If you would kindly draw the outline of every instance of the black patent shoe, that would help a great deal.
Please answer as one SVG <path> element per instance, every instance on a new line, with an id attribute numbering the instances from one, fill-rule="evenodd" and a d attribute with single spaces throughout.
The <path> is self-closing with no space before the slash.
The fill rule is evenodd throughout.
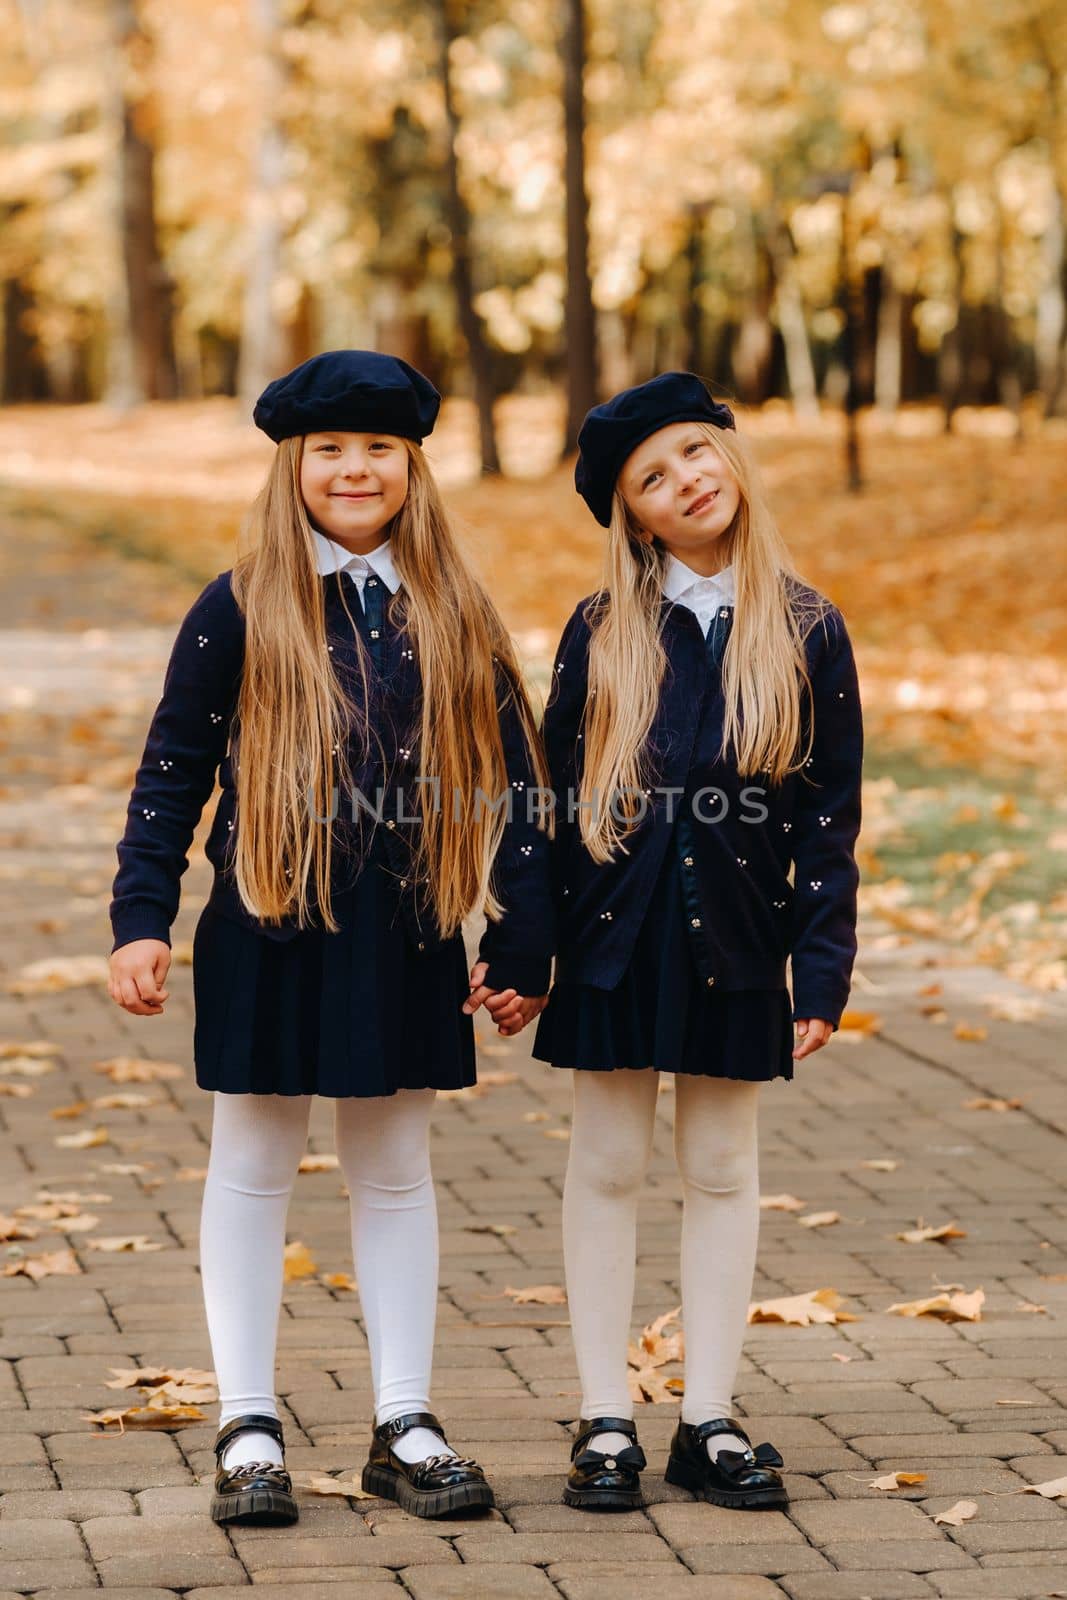
<path id="1" fill-rule="evenodd" d="M 362 1474 L 362 1487 L 366 1492 L 393 1500 L 410 1513 L 424 1517 L 437 1517 L 475 1508 L 489 1508 L 495 1504 L 492 1489 L 486 1480 L 482 1469 L 473 1459 L 449 1454 L 436 1454 L 412 1464 L 403 1460 L 392 1450 L 393 1443 L 413 1428 L 429 1428 L 447 1444 L 441 1424 L 431 1412 L 406 1413 L 373 1429 L 370 1453 Z"/>
<path id="2" fill-rule="evenodd" d="M 214 1444 L 217 1466 L 210 1517 L 218 1524 L 279 1525 L 295 1522 L 299 1514 L 290 1476 L 284 1467 L 268 1461 L 251 1461 L 226 1469 L 221 1465 L 225 1449 L 237 1435 L 251 1431 L 264 1433 L 275 1439 L 284 1452 L 283 1428 L 277 1418 L 268 1415 L 244 1414 L 229 1421 L 219 1430 Z"/>
<path id="3" fill-rule="evenodd" d="M 753 1448 L 745 1429 L 733 1418 L 714 1418 L 700 1424 L 679 1422 L 672 1441 L 665 1477 L 667 1482 L 686 1489 L 714 1504 L 741 1509 L 779 1508 L 788 1504 L 788 1494 L 777 1468 L 784 1465 L 783 1458 L 772 1444 L 765 1442 Z M 744 1451 L 723 1447 L 712 1460 L 706 1446 L 707 1439 L 721 1432 L 738 1433 L 749 1446 Z"/>
<path id="4" fill-rule="evenodd" d="M 643 1503 L 638 1474 L 648 1463 L 638 1441 L 635 1424 L 629 1419 L 601 1416 L 591 1419 L 580 1419 L 571 1452 L 572 1464 L 562 1496 L 564 1503 L 570 1507 L 600 1510 L 626 1510 L 641 1507 Z M 633 1444 L 616 1453 L 588 1449 L 589 1440 L 600 1433 L 620 1433 L 632 1439 Z"/>

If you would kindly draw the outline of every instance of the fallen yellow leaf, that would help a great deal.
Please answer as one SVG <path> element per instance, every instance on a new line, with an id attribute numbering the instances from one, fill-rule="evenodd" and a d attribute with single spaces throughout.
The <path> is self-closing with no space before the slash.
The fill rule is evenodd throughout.
<path id="1" fill-rule="evenodd" d="M 977 1511 L 977 1503 L 967 1500 L 959 1500 L 951 1507 L 933 1517 L 935 1523 L 954 1527 L 958 1527 L 975 1516 Z"/>
<path id="2" fill-rule="evenodd" d="M 970 1293 L 957 1292 L 950 1294 L 942 1293 L 934 1297 L 903 1303 L 894 1303 L 887 1308 L 888 1312 L 914 1317 L 922 1315 L 931 1315 L 946 1321 L 964 1320 L 981 1321 L 981 1306 L 985 1300 L 984 1290 L 980 1288 Z"/>
<path id="3" fill-rule="evenodd" d="M 926 1481 L 927 1474 L 920 1472 L 897 1471 L 868 1481 L 867 1487 L 882 1490 L 893 1490 L 899 1487 L 909 1487 Z"/>
<path id="4" fill-rule="evenodd" d="M 759 1203 L 761 1209 L 772 1209 L 788 1211 L 800 1211 L 804 1209 L 807 1202 L 803 1201 L 788 1193 L 766 1196 L 761 1195 Z"/>
<path id="5" fill-rule="evenodd" d="M 93 1064 L 93 1071 L 108 1077 L 115 1083 L 169 1081 L 184 1077 L 184 1068 L 174 1063 L 154 1061 L 150 1059 L 126 1057 L 116 1057 Z"/>
<path id="6" fill-rule="evenodd" d="M 320 1274 L 320 1281 L 329 1287 L 344 1291 L 356 1291 L 357 1287 L 356 1280 L 350 1274 L 343 1272 Z"/>
<path id="7" fill-rule="evenodd" d="M 109 1236 L 86 1240 L 87 1247 L 92 1250 L 110 1253 L 139 1253 L 157 1251 L 165 1248 L 164 1243 L 151 1241 L 145 1234 L 126 1236 Z"/>
<path id="8" fill-rule="evenodd" d="M 72 1250 L 67 1248 L 34 1256 L 28 1256 L 4 1266 L 0 1274 L 5 1277 L 23 1275 L 36 1282 L 51 1275 L 79 1275 L 82 1270 Z"/>
<path id="9" fill-rule="evenodd" d="M 998 1112 L 1002 1112 L 1022 1108 L 1023 1100 L 1017 1097 L 1008 1099 L 992 1097 L 976 1097 L 962 1101 L 963 1108 L 977 1110 L 990 1110 Z"/>
<path id="10" fill-rule="evenodd" d="M 83 1149 L 101 1146 L 109 1142 L 110 1137 L 108 1129 L 102 1125 L 94 1128 L 81 1130 L 75 1133 L 55 1137 L 54 1142 L 57 1147 L 76 1149 Z"/>
<path id="11" fill-rule="evenodd" d="M 37 1236 L 40 1230 L 20 1221 L 17 1217 L 0 1214 L 0 1240 L 4 1241 L 25 1240 L 31 1240 Z"/>
<path id="12" fill-rule="evenodd" d="M 798 1225 L 811 1228 L 827 1226 L 841 1221 L 840 1213 L 833 1211 L 811 1213 L 797 1217 Z"/>
<path id="13" fill-rule="evenodd" d="M 335 1154 L 308 1154 L 303 1155 L 298 1165 L 298 1173 L 310 1173 L 334 1171 L 339 1168 L 339 1157 Z"/>
<path id="14" fill-rule="evenodd" d="M 36 1091 L 33 1085 L 17 1083 L 0 1082 L 0 1097 L 25 1099 L 34 1095 Z"/>
<path id="15" fill-rule="evenodd" d="M 913 1243 L 932 1241 L 940 1241 L 957 1238 L 962 1238 L 967 1236 L 966 1230 L 959 1230 L 954 1221 L 935 1227 L 925 1227 L 920 1225 L 916 1228 L 895 1234 L 895 1238 L 904 1242 Z"/>
<path id="16" fill-rule="evenodd" d="M 78 987 L 104 985 L 108 983 L 109 967 L 105 958 L 95 955 L 48 957 L 23 967 L 6 986 L 11 994 L 26 996 L 59 992 Z"/>
<path id="17" fill-rule="evenodd" d="M 803 1326 L 815 1324 L 859 1321 L 858 1316 L 839 1310 L 845 1299 L 833 1288 L 821 1288 L 810 1292 L 749 1304 L 747 1319 L 749 1323 L 776 1321 Z"/>
<path id="18" fill-rule="evenodd" d="M 1052 1480 L 1048 1480 L 1040 1484 L 1026 1486 L 1022 1489 L 1017 1491 L 1009 1491 L 1016 1493 L 1037 1493 L 1046 1498 L 1067 1498 L 1067 1476 Z"/>
<path id="19" fill-rule="evenodd" d="M 988 1030 L 983 1024 L 971 1025 L 961 1021 L 956 1023 L 953 1030 L 954 1037 L 965 1042 L 979 1042 L 987 1038 Z"/>
<path id="20" fill-rule="evenodd" d="M 83 1114 L 88 1108 L 88 1102 L 84 1101 L 78 1102 L 53 1108 L 49 1113 L 51 1118 L 56 1119 L 74 1118 Z"/>
<path id="21" fill-rule="evenodd" d="M 542 1305 L 566 1305 L 566 1294 L 561 1286 L 548 1284 L 516 1289 L 509 1286 L 503 1291 L 503 1295 L 511 1299 L 517 1305 L 537 1304 Z"/>
<path id="22" fill-rule="evenodd" d="M 293 1241 L 284 1247 L 283 1281 L 288 1283 L 316 1275 L 318 1268 L 306 1245 L 300 1241 Z"/>

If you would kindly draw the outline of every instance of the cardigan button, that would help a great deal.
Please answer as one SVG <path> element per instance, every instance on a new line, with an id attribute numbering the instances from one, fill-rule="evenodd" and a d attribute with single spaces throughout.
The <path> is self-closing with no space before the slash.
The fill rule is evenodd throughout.
<path id="1" fill-rule="evenodd" d="M 399 885 L 400 889 L 406 889 L 408 886 L 408 879 L 401 879 Z"/>
<path id="2" fill-rule="evenodd" d="M 683 858 L 683 865 L 688 868 L 694 867 L 694 858 L 691 856 L 687 856 Z"/>
<path id="3" fill-rule="evenodd" d="M 702 925 L 700 918 L 695 917 L 691 919 L 691 926 L 696 929 L 699 929 Z"/>
<path id="4" fill-rule="evenodd" d="M 710 988 L 714 986 L 715 982 L 714 976 L 709 976 L 706 980 L 706 986 Z"/>
<path id="5" fill-rule="evenodd" d="M 420 952 L 425 951 L 425 945 L 424 941 L 419 941 L 417 947 Z"/>
<path id="6" fill-rule="evenodd" d="M 394 830 L 396 826 L 395 820 L 391 819 L 387 819 L 385 824 L 386 828 L 390 830 Z"/>

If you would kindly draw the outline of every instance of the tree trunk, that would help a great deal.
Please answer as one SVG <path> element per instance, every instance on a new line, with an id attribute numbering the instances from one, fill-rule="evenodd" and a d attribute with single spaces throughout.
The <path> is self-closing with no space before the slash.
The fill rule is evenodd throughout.
<path id="1" fill-rule="evenodd" d="M 1067 301 L 1067 253 L 1065 249 L 1065 198 L 1057 183 L 1054 187 L 1055 209 L 1053 218 L 1044 240 L 1046 282 L 1038 300 L 1034 345 L 1040 386 L 1046 416 L 1063 415 L 1067 412 Z"/>
<path id="2" fill-rule="evenodd" d="M 459 186 L 457 146 L 459 122 L 452 92 L 450 61 L 451 45 L 459 35 L 465 0 L 438 0 L 439 69 L 446 121 L 446 184 L 445 217 L 451 234 L 452 252 L 452 274 L 459 324 L 467 349 L 478 419 L 482 475 L 498 475 L 500 467 L 493 412 L 495 398 L 491 359 L 481 321 L 475 309 L 470 237 L 470 215 Z"/>
<path id="3" fill-rule="evenodd" d="M 279 203 L 286 165 L 286 135 L 279 110 L 288 75 L 280 48 L 281 17 L 279 0 L 253 0 L 253 15 L 258 38 L 259 132 L 246 214 L 246 267 L 237 391 L 244 407 L 250 408 L 266 384 L 283 371 L 287 344 L 274 302 L 274 288 L 280 272 L 283 232 Z"/>
<path id="4" fill-rule="evenodd" d="M 789 387 L 794 411 L 798 416 L 809 417 L 817 415 L 819 410 L 816 382 L 802 300 L 794 269 L 795 251 L 791 235 L 777 214 L 768 222 L 768 248 L 773 261 L 776 284 L 776 312 L 783 343 Z"/>
<path id="5" fill-rule="evenodd" d="M 563 0 L 564 24 L 561 44 L 564 67 L 565 185 L 567 278 L 565 306 L 565 330 L 567 369 L 567 412 L 563 452 L 570 453 L 576 448 L 577 435 L 586 414 L 598 399 L 598 366 L 597 333 L 589 263 L 588 200 L 585 175 L 585 126 L 584 73 L 586 54 L 583 0 Z"/>

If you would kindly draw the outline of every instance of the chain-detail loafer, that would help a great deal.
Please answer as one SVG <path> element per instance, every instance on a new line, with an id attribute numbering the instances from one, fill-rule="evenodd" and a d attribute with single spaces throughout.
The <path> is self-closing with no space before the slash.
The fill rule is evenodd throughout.
<path id="1" fill-rule="evenodd" d="M 210 1515 L 217 1524 L 280 1525 L 295 1522 L 299 1514 L 290 1476 L 284 1467 L 268 1461 L 251 1461 L 226 1469 L 221 1465 L 225 1450 L 237 1435 L 250 1431 L 261 1432 L 273 1437 L 284 1452 L 283 1429 L 278 1419 L 269 1415 L 245 1414 L 229 1420 L 218 1432 L 214 1445 L 217 1467 Z"/>
<path id="2" fill-rule="evenodd" d="M 446 1516 L 458 1511 L 495 1505 L 493 1492 L 477 1462 L 471 1458 L 441 1453 L 410 1464 L 399 1457 L 392 1447 L 396 1440 L 413 1428 L 426 1428 L 438 1434 L 447 1446 L 442 1425 L 433 1414 L 425 1411 L 405 1414 L 373 1428 L 370 1453 L 362 1474 L 362 1487 L 366 1492 L 393 1500 L 410 1513 L 424 1517 Z"/>
<path id="3" fill-rule="evenodd" d="M 741 1509 L 779 1508 L 788 1504 L 788 1493 L 777 1469 L 784 1465 L 783 1458 L 772 1444 L 764 1442 L 753 1448 L 746 1430 L 733 1418 L 714 1418 L 700 1424 L 679 1422 L 672 1440 L 665 1477 L 667 1482 L 686 1489 L 714 1504 Z M 737 1433 L 747 1442 L 745 1451 L 724 1447 L 711 1457 L 706 1446 L 708 1438 L 723 1432 Z"/>
<path id="4" fill-rule="evenodd" d="M 647 1466 L 646 1456 L 637 1440 L 636 1426 L 631 1419 L 602 1416 L 590 1419 L 579 1418 L 578 1430 L 571 1449 L 571 1466 L 563 1492 L 563 1502 L 573 1508 L 604 1510 L 626 1510 L 641 1507 L 643 1503 L 638 1474 Z M 620 1433 L 633 1440 L 633 1444 L 617 1452 L 606 1452 L 588 1448 L 590 1440 L 601 1433 Z"/>

